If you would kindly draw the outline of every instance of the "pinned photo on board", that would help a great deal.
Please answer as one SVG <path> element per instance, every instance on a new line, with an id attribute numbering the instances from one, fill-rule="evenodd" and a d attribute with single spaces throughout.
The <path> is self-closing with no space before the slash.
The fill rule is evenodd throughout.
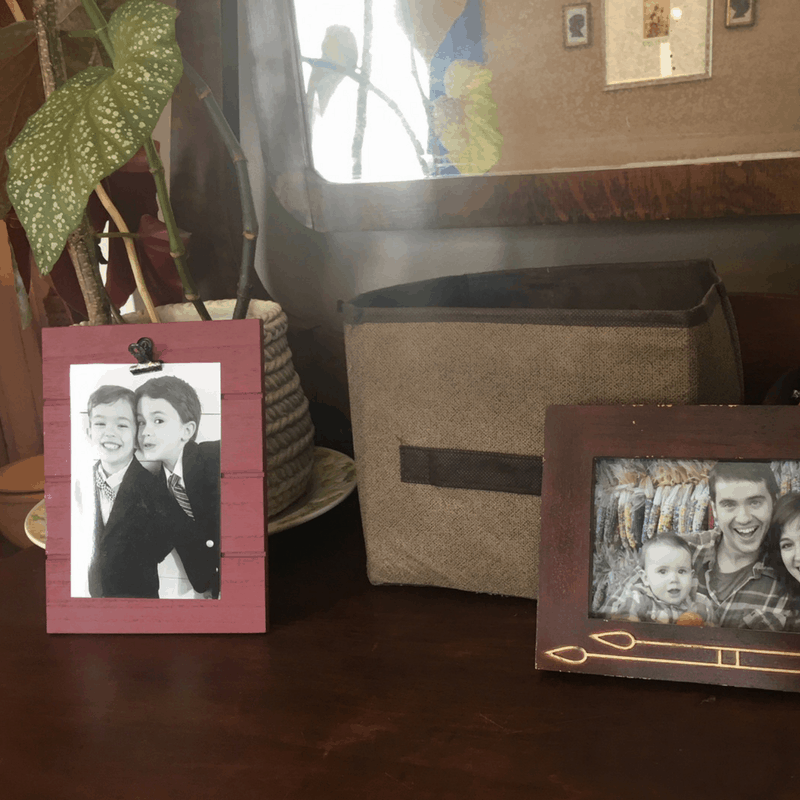
<path id="1" fill-rule="evenodd" d="M 137 325 L 58 327 L 42 331 L 45 460 L 47 633 L 259 633 L 267 630 L 266 489 L 261 321 L 255 319 Z"/>
<path id="2" fill-rule="evenodd" d="M 71 466 L 71 538 L 70 597 L 103 598 L 197 599 L 218 600 L 220 595 L 220 500 L 221 376 L 219 363 L 167 364 L 157 373 L 133 374 L 126 365 L 73 364 L 70 369 Z"/>
<path id="3" fill-rule="evenodd" d="M 643 8 L 644 20 L 644 28 L 643 35 L 645 39 L 659 38 L 669 36 L 670 30 L 670 14 L 669 3 L 664 0 L 644 0 Z"/>

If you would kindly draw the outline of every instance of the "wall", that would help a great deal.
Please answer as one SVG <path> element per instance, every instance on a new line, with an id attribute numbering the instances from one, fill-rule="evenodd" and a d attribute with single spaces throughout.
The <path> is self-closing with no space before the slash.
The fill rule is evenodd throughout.
<path id="1" fill-rule="evenodd" d="M 569 264 L 696 258 L 712 258 L 731 291 L 795 293 L 800 289 L 800 217 L 754 218 L 648 223 L 607 223 L 519 228 L 355 232 L 322 234 L 307 230 L 282 208 L 264 182 L 264 170 L 253 105 L 247 54 L 243 49 L 240 62 L 241 139 L 248 158 L 261 228 L 257 267 L 271 294 L 284 306 L 292 321 L 292 346 L 303 385 L 315 405 L 315 419 L 325 438 L 334 441 L 344 434 L 342 416 L 348 408 L 344 354 L 337 303 L 373 288 L 430 277 L 524 266 L 539 267 Z"/>
<path id="2" fill-rule="evenodd" d="M 484 0 L 487 64 L 493 73 L 492 93 L 498 106 L 499 129 L 504 135 L 503 154 L 493 173 L 608 166 L 671 160 L 695 160 L 724 155 L 789 152 L 800 149 L 797 133 L 797 97 L 800 90 L 800 49 L 796 43 L 797 25 L 790 22 L 796 12 L 796 0 L 773 0 L 759 4 L 755 26 L 728 30 L 724 25 L 725 0 L 708 0 L 713 3 L 712 72 L 711 79 L 606 90 L 602 16 L 599 0 L 590 3 L 593 17 L 593 41 L 590 47 L 566 49 L 562 46 L 561 16 L 564 0 L 502 0 Z M 688 0 L 701 5 L 706 0 Z"/>

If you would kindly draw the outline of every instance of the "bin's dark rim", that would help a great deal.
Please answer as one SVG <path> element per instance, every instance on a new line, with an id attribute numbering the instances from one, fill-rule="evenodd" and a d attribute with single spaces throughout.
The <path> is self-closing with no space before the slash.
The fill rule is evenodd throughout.
<path id="1" fill-rule="evenodd" d="M 538 308 L 458 308 L 434 306 L 420 307 L 364 307 L 348 303 L 343 306 L 344 322 L 349 325 L 357 325 L 367 323 L 485 323 L 603 327 L 657 327 L 688 328 L 706 323 L 726 293 L 724 286 L 712 267 L 713 280 L 701 302 L 690 309 L 672 310 L 632 309 L 564 309 Z"/>

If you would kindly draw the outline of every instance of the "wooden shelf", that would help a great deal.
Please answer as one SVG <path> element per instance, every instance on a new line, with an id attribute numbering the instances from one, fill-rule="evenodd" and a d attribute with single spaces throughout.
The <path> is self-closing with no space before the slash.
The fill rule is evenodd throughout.
<path id="1" fill-rule="evenodd" d="M 370 587 L 356 495 L 327 515 L 270 538 L 271 631 L 264 635 L 188 636 L 49 636 L 45 633 L 44 554 L 36 547 L 0 560 L 0 669 L 4 698 L 1 743 L 5 797 L 113 798 L 369 798 L 548 800 L 702 797 L 796 798 L 792 766 L 796 753 L 794 726 L 800 707 L 800 696 L 785 693 L 538 672 L 533 669 L 536 602 L 423 587 Z"/>

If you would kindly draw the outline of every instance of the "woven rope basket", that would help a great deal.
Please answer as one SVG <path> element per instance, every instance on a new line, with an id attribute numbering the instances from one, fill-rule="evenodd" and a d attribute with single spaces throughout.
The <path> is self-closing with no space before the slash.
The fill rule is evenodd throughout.
<path id="1" fill-rule="evenodd" d="M 309 411 L 309 406 L 294 368 L 287 338 L 288 321 L 279 304 L 270 301 L 250 300 L 247 317 L 262 319 L 262 340 L 264 368 L 263 388 L 264 419 L 267 456 L 267 482 L 269 517 L 274 516 L 300 497 L 306 490 L 311 476 L 314 459 L 314 430 Z M 158 306 L 158 314 L 161 322 L 198 321 L 197 312 L 190 303 Z M 231 319 L 235 300 L 218 300 L 204 303 L 213 320 Z M 127 322 L 144 323 L 149 321 L 143 312 L 124 315 Z"/>

